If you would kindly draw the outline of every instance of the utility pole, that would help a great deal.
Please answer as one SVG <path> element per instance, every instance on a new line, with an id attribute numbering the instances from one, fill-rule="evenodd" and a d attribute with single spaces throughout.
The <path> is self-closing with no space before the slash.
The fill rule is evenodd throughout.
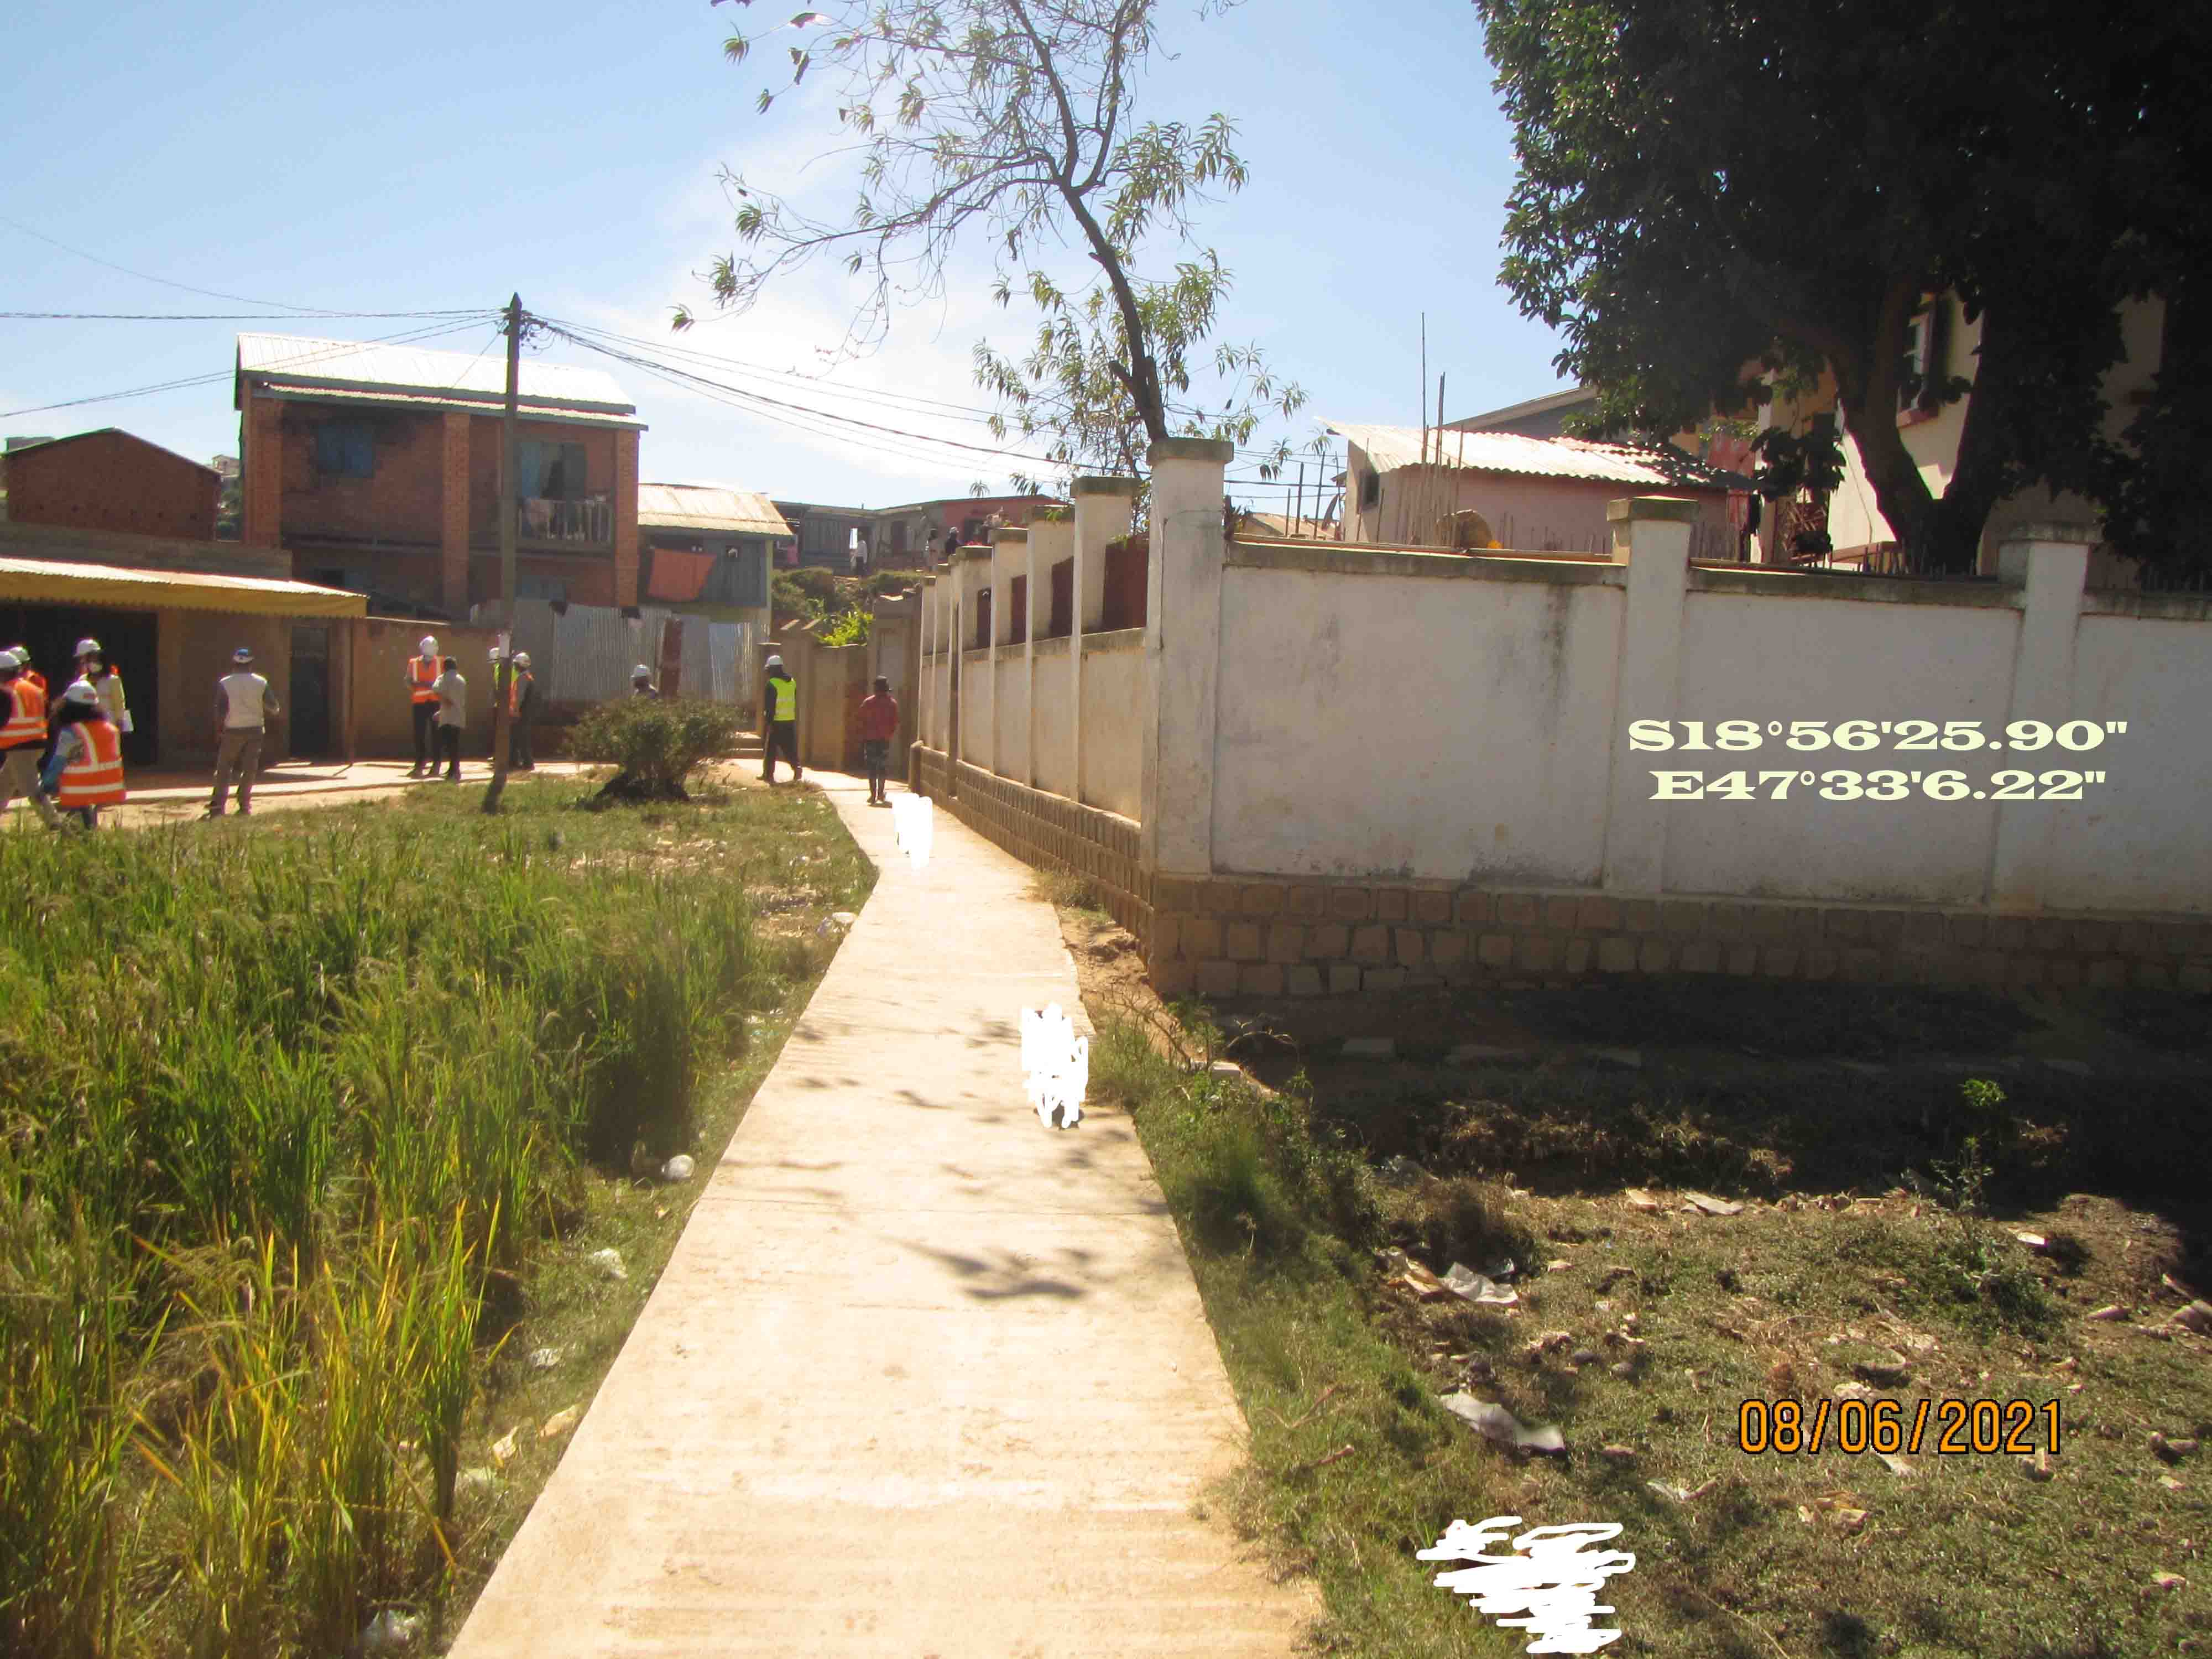
<path id="1" fill-rule="evenodd" d="M 518 291 L 504 311 L 507 351 L 498 529 L 501 576 L 499 624 L 501 647 L 493 676 L 493 773 L 482 808 L 486 815 L 495 814 L 509 774 L 511 733 L 509 704 L 514 680 L 519 457 L 517 432 L 520 348 L 523 326 L 523 313 Z"/>

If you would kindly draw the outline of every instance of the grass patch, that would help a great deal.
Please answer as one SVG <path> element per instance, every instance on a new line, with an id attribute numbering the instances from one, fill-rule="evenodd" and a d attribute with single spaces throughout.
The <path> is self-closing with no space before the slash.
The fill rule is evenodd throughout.
<path id="1" fill-rule="evenodd" d="M 1175 1065 L 1137 1030 L 1101 1034 L 1093 1085 L 1127 1101 L 1174 1211 L 1251 1433 L 1251 1459 L 1225 1504 L 1287 1565 L 1315 1573 L 1330 1610 L 1321 1650 L 1364 1659 L 1518 1652 L 1413 1559 L 1455 1520 L 1618 1521 L 1638 1567 L 1608 1586 L 1625 1654 L 2077 1658 L 2172 1653 L 2207 1639 L 2202 1591 L 2149 1589 L 2160 1571 L 2197 1579 L 2212 1522 L 2200 1452 L 2163 1462 L 2148 1437 L 2195 1440 L 2212 1428 L 2212 1342 L 2154 1326 L 2179 1302 L 2205 1218 L 2191 1183 L 2202 1080 L 2117 1090 L 2067 1079 L 1980 1079 L 1798 1066 L 1714 1081 L 1554 1066 L 1450 1075 L 1412 1066 L 1291 1077 L 1279 1095 Z M 2016 1455 L 1938 1455 L 1934 1430 L 1900 1474 L 1867 1451 L 1750 1455 L 1738 1440 L 1741 1401 L 1838 1401 L 1839 1389 L 1898 1401 L 1908 1425 L 1921 1400 L 2023 1400 L 2036 1408 L 2027 1438 L 2042 1449 L 2053 1402 L 2063 1427 L 2049 1481 Z M 1510 1255 L 1523 1271 L 1517 1312 L 1419 1299 L 1387 1279 L 1377 1253 L 1394 1246 L 1436 1270 Z M 1461 1388 L 1565 1432 L 1569 1456 L 1523 1462 L 1489 1446 L 1436 1403 Z M 1741 1214 L 1701 1217 L 1680 1207 L 1682 1186 L 1740 1194 Z M 1374 1166 L 1395 1153 L 1425 1163 L 1407 1186 L 1382 1185 Z M 1629 1186 L 1658 1189 L 1656 1209 L 1630 1200 Z M 2109 1304 L 2134 1315 L 2110 1323 L 2086 1316 Z M 2015 1230 L 2045 1235 L 2042 1253 L 2020 1244 Z"/>
<path id="2" fill-rule="evenodd" d="M 486 1449 L 511 1422 L 587 1400 L 665 1260 L 691 1199 L 833 947 L 819 920 L 861 902 L 870 871 L 818 798 L 748 793 L 650 811 L 579 813 L 589 784 L 543 779 L 512 787 L 502 817 L 483 818 L 471 792 L 416 792 L 399 802 L 88 838 L 0 834 L 0 902 L 30 923 L 0 943 L 10 992 L 0 1031 L 0 1654 L 252 1656 L 339 1651 L 378 1608 L 413 1608 L 443 1642 L 559 1452 L 526 1432 L 504 1468 Z M 702 1168 L 688 1188 L 638 1188 L 630 1172 L 684 1150 Z M 602 1279 L 587 1258 L 604 1242 L 624 1251 L 629 1279 Z"/>
<path id="3" fill-rule="evenodd" d="M 1031 896 L 1058 907 L 1103 916 L 1107 909 L 1105 894 L 1094 878 L 1087 874 L 1066 870 L 1041 869 L 1032 872 Z"/>

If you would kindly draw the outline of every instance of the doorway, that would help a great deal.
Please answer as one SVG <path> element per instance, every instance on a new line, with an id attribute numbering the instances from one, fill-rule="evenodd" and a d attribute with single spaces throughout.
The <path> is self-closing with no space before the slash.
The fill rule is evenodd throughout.
<path id="1" fill-rule="evenodd" d="M 289 750 L 295 758 L 326 757 L 331 754 L 330 681 L 331 629 L 329 623 L 295 623 L 291 630 Z"/>
<path id="2" fill-rule="evenodd" d="M 33 669 L 46 677 L 50 696 L 57 698 L 73 677 L 74 647 L 81 638 L 95 638 L 123 680 L 133 730 L 123 737 L 123 754 L 127 768 L 153 767 L 158 759 L 158 679 L 157 620 L 155 613 L 50 605 L 0 605 L 0 647 L 21 643 L 30 647 Z"/>

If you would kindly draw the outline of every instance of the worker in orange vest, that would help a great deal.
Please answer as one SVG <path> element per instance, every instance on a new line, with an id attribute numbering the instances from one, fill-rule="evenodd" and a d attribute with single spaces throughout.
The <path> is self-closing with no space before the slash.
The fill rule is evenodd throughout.
<path id="1" fill-rule="evenodd" d="M 21 674 L 21 660 L 13 650 L 0 652 L 0 813 L 4 813 L 17 795 L 27 797 L 44 821 L 57 828 L 62 821 L 40 790 L 39 763 L 47 740 L 47 707 L 42 683 L 36 684 Z"/>
<path id="2" fill-rule="evenodd" d="M 45 677 L 31 667 L 32 654 L 27 644 L 18 643 L 10 647 L 24 680 L 34 687 L 43 701 L 49 696 L 49 685 Z"/>
<path id="3" fill-rule="evenodd" d="M 96 689 L 88 681 L 77 680 L 68 686 L 58 708 L 54 751 L 41 781 L 43 792 L 54 797 L 63 815 L 74 814 L 87 830 L 96 828 L 98 811 L 103 805 L 121 805 L 126 799 L 120 732 L 102 710 Z"/>
<path id="4" fill-rule="evenodd" d="M 441 700 L 434 686 L 443 669 L 435 636 L 424 636 L 418 643 L 419 654 L 409 659 L 405 666 L 405 679 L 411 699 L 416 763 L 408 775 L 412 778 L 434 774 L 437 765 L 433 755 L 434 727 Z"/>

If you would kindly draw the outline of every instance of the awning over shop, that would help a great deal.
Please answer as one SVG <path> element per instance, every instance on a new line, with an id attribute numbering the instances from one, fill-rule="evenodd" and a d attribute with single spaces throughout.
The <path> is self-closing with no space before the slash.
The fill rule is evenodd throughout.
<path id="1" fill-rule="evenodd" d="M 234 614 L 308 617 L 365 617 L 368 601 L 365 595 L 291 580 L 27 559 L 0 557 L 0 600 L 24 603 L 65 603 L 138 611 L 173 609 Z"/>

